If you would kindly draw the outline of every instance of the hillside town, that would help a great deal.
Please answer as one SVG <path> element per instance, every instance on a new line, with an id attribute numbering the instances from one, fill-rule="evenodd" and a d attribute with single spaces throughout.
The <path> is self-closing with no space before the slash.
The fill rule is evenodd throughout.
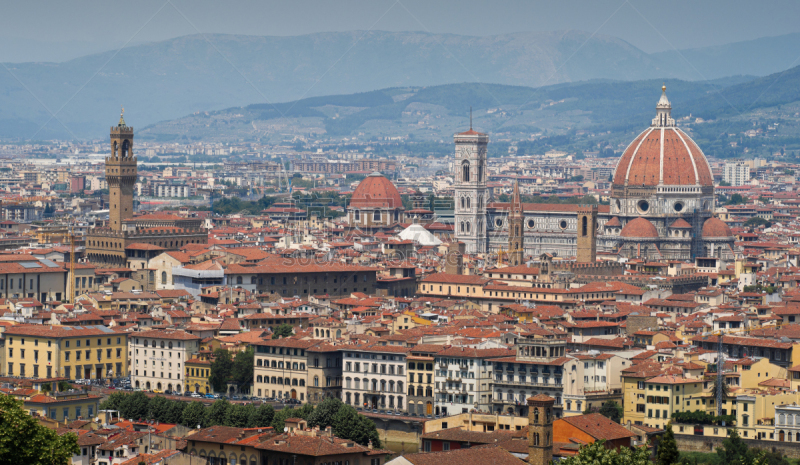
<path id="1" fill-rule="evenodd" d="M 372 158 L 368 152 L 330 148 L 307 154 L 287 147 L 134 144 L 134 130 L 121 115 L 106 145 L 2 146 L 0 170 L 0 392 L 21 401 L 27 414 L 59 434 L 77 434 L 79 449 L 73 464 L 314 464 L 427 465 L 443 461 L 545 464 L 577 455 L 581 447 L 598 442 L 608 449 L 643 447 L 654 453 L 668 428 L 681 449 L 712 452 L 734 426 L 742 440 L 757 440 L 786 455 L 797 456 L 800 430 L 800 198 L 794 164 L 778 161 L 709 159 L 691 137 L 690 125 L 676 120 L 664 86 L 652 122 L 615 157 L 550 151 L 534 158 L 492 154 L 490 136 L 471 127 L 453 136 L 453 156 L 424 163 L 417 157 Z M 222 398 L 235 407 L 304 413 L 307 417 L 281 417 L 282 429 L 255 421 L 198 423 L 185 413 L 195 401 L 212 411 Z M 317 418 L 333 399 L 374 423 L 376 437 L 360 442 Z M 178 405 L 183 414 L 153 418 L 151 409 L 124 415 L 120 394 Z M 210 155 L 219 162 L 186 162 L 195 153 Z"/>

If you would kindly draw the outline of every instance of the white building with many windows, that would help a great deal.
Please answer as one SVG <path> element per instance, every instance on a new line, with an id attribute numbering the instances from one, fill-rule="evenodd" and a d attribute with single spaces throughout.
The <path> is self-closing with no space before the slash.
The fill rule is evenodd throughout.
<path id="1" fill-rule="evenodd" d="M 343 357 L 343 369 L 342 376 L 344 380 L 343 393 L 343 401 L 351 406 L 374 410 L 404 411 L 406 407 L 406 394 L 405 390 L 406 376 L 406 358 L 409 348 L 397 346 L 389 346 L 374 345 L 342 349 Z"/>
<path id="2" fill-rule="evenodd" d="M 515 351 L 508 349 L 478 349 L 467 347 L 450 347 L 437 353 L 434 360 L 434 410 L 436 415 L 453 415 L 468 412 L 472 410 L 491 410 L 492 394 L 492 364 L 489 360 L 495 358 L 513 356 Z"/>
<path id="3" fill-rule="evenodd" d="M 724 166 L 723 175 L 723 181 L 728 183 L 732 186 L 739 186 L 748 184 L 750 179 L 750 166 L 745 162 L 740 161 L 736 162 L 726 162 Z"/>
<path id="4" fill-rule="evenodd" d="M 184 331 L 156 330 L 148 330 L 129 334 L 129 352 L 131 383 L 133 387 L 146 390 L 175 391 L 182 392 L 184 363 L 199 351 L 200 337 L 191 334 Z"/>

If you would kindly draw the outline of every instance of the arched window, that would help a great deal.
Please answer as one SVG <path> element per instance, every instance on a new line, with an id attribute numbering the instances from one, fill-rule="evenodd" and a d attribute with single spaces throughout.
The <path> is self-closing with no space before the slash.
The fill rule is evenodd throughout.
<path id="1" fill-rule="evenodd" d="M 464 162 L 462 166 L 462 181 L 465 182 L 469 182 L 470 180 L 470 167 L 468 162 Z"/>
<path id="2" fill-rule="evenodd" d="M 468 196 L 466 199 L 466 204 L 467 208 L 471 208 L 471 200 Z"/>
<path id="3" fill-rule="evenodd" d="M 315 376 L 313 380 L 314 386 L 315 387 L 319 387 L 319 380 L 318 376 Z"/>
<path id="4" fill-rule="evenodd" d="M 161 280 L 162 284 L 165 284 L 167 281 L 167 275 L 166 271 L 162 271 L 161 276 Z"/>
<path id="5" fill-rule="evenodd" d="M 466 208 L 465 199 L 464 197 L 461 197 L 461 208 L 464 209 Z"/>
<path id="6" fill-rule="evenodd" d="M 537 406 L 535 409 L 534 407 L 534 423 L 538 423 L 539 421 L 539 410 Z"/>
<path id="7" fill-rule="evenodd" d="M 243 283 L 243 279 L 242 276 L 238 276 L 237 279 L 236 283 L 240 285 Z"/>
<path id="8" fill-rule="evenodd" d="M 587 227 L 588 221 L 586 216 L 583 216 L 582 219 L 582 233 L 581 233 L 584 237 L 588 235 L 587 233 L 588 225 Z"/>

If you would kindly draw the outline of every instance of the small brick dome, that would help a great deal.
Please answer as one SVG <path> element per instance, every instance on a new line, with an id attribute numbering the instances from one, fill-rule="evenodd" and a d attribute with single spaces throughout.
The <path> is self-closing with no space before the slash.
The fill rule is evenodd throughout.
<path id="1" fill-rule="evenodd" d="M 658 238 L 659 236 L 657 229 L 651 222 L 643 218 L 635 218 L 635 219 L 627 223 L 623 228 L 620 234 L 621 237 L 634 238 Z"/>
<path id="2" fill-rule="evenodd" d="M 403 208 L 402 200 L 400 195 L 393 183 L 381 174 L 377 172 L 371 174 L 361 181 L 355 190 L 350 201 L 350 208 Z"/>
<path id="3" fill-rule="evenodd" d="M 730 227 L 718 218 L 712 217 L 705 221 L 702 231 L 702 235 L 704 238 L 717 237 L 723 237 L 727 238 L 733 236 Z"/>

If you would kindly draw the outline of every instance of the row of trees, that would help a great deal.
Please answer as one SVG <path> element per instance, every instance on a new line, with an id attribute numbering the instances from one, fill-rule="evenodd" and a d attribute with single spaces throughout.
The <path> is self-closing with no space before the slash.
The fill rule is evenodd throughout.
<path id="1" fill-rule="evenodd" d="M 716 449 L 716 454 L 708 456 L 703 463 L 710 465 L 789 465 L 787 459 L 781 454 L 759 449 L 750 449 L 738 434 L 736 429 L 728 430 L 728 436 L 720 447 Z M 610 449 L 605 448 L 604 441 L 598 441 L 581 448 L 580 452 L 575 456 L 566 458 L 561 461 L 559 465 L 654 465 L 650 458 L 650 450 L 645 447 Z M 671 426 L 667 426 L 666 431 L 659 444 L 655 459 L 658 465 L 696 465 L 700 463 L 696 458 L 680 455 Z"/>
<path id="2" fill-rule="evenodd" d="M 723 422 L 730 426 L 736 419 L 736 417 L 732 415 L 723 415 L 719 416 L 700 410 L 696 410 L 694 411 L 686 411 L 674 412 L 672 415 L 672 419 L 677 423 L 681 423 L 701 425 L 719 425 Z M 722 397 L 727 397 L 724 392 Z M 716 392 L 714 389 L 710 392 Z"/>
<path id="3" fill-rule="evenodd" d="M 352 407 L 335 398 L 328 398 L 315 407 L 309 403 L 297 408 L 285 408 L 276 411 L 271 404 L 263 404 L 257 407 L 252 404 L 233 404 L 225 400 L 218 400 L 209 406 L 198 401 L 190 402 L 170 400 L 162 396 L 148 397 L 142 391 L 133 393 L 113 393 L 100 405 L 100 409 L 118 410 L 121 417 L 178 424 L 191 428 L 220 425 L 245 428 L 272 427 L 278 432 L 282 432 L 287 418 L 304 418 L 310 427 L 318 426 L 323 429 L 331 425 L 335 435 L 366 446 L 371 440 L 375 447 L 380 447 L 380 439 L 373 421 L 360 414 Z"/>

